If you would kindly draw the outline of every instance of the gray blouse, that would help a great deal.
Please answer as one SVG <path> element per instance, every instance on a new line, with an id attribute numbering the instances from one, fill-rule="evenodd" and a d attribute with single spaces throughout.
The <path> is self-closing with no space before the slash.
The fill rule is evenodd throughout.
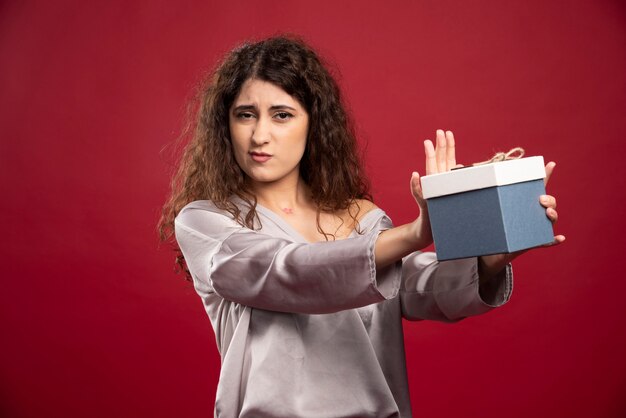
<path id="1" fill-rule="evenodd" d="M 184 207 L 175 219 L 175 235 L 214 330 L 222 362 L 215 407 L 215 417 L 411 417 L 401 319 L 455 321 L 485 312 L 508 301 L 512 290 L 512 274 L 510 265 L 486 287 L 479 287 L 476 258 L 437 262 L 434 253 L 415 252 L 394 265 L 377 271 L 374 260 L 374 244 L 380 232 L 393 226 L 382 209 L 373 209 L 360 222 L 362 235 L 354 231 L 348 239 L 310 244 L 278 215 L 261 206 L 256 206 L 262 227 L 256 231 L 241 226 L 226 212 L 218 209 L 209 201 L 195 201 Z"/>

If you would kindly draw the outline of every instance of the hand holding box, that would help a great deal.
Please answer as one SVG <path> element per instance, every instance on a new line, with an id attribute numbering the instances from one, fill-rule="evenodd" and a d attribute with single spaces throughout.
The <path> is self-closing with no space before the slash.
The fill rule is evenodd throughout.
<path id="1" fill-rule="evenodd" d="M 550 243 L 554 240 L 552 224 L 546 216 L 545 209 L 539 202 L 539 197 L 545 193 L 544 181 L 545 173 L 543 157 L 531 157 L 476 166 L 424 176 L 421 180 L 423 195 L 427 202 L 430 221 L 438 259 L 442 260 L 503 253 L 509 253 Z"/>

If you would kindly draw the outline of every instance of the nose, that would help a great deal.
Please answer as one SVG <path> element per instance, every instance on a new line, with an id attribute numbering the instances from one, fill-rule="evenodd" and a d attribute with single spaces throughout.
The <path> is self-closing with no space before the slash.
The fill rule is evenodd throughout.
<path id="1" fill-rule="evenodd" d="M 252 133 L 251 139 L 253 144 L 258 145 L 266 144 L 270 141 L 271 137 L 271 121 L 268 120 L 268 118 L 260 116 L 257 120 L 257 122 L 254 126 Z"/>

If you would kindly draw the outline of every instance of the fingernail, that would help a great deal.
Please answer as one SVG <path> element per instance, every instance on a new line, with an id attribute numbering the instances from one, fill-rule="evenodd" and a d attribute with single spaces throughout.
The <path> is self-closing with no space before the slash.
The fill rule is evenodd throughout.
<path id="1" fill-rule="evenodd" d="M 542 195 L 540 198 L 540 201 L 543 203 L 548 203 L 549 200 L 547 196 L 546 195 Z"/>

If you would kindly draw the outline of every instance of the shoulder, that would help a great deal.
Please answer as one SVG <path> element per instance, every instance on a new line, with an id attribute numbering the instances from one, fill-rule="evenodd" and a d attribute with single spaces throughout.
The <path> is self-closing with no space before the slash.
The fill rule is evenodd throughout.
<path id="1" fill-rule="evenodd" d="M 243 228 L 235 220 L 228 211 L 218 208 L 212 201 L 206 200 L 197 200 L 189 203 L 180 210 L 174 221 L 175 227 L 176 235 L 189 234 L 218 238 L 224 235 L 228 235 L 238 229 Z"/>
<path id="2" fill-rule="evenodd" d="M 196 209 L 203 210 L 212 210 L 217 209 L 215 205 L 212 201 L 208 200 L 196 200 L 189 203 L 182 208 L 179 212 L 179 216 L 184 213 L 188 211 Z"/>
<path id="3" fill-rule="evenodd" d="M 393 228 L 393 223 L 385 211 L 369 200 L 360 199 L 355 201 L 353 205 L 354 209 L 351 209 L 351 213 L 356 215 L 356 219 L 359 223 L 360 227 L 367 231 L 372 229 L 383 230 Z"/>
<path id="4" fill-rule="evenodd" d="M 216 215 L 212 217 L 221 217 L 219 216 L 229 217 L 229 212 L 218 208 L 211 200 L 196 200 L 198 201 L 193 201 L 184 206 L 179 212 L 175 218 L 175 222 L 184 224 L 188 221 L 198 217 L 204 217 Z"/>
<path id="5" fill-rule="evenodd" d="M 360 222 L 365 216 L 371 212 L 376 211 L 374 210 L 379 209 L 377 205 L 370 201 L 365 199 L 356 199 L 352 204 L 350 209 L 350 213 L 354 215 L 355 219 Z"/>

